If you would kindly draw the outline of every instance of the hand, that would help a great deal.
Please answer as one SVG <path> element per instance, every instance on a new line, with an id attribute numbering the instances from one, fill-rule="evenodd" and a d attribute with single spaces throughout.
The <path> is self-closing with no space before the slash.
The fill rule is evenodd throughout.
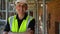
<path id="1" fill-rule="evenodd" d="M 28 30 L 27 28 L 26 34 L 33 34 L 33 31 L 29 28 Z"/>

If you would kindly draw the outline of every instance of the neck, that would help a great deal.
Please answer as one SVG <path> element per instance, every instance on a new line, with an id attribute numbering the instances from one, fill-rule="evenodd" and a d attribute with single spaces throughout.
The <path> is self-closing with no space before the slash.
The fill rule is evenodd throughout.
<path id="1" fill-rule="evenodd" d="M 19 20 L 20 19 L 23 19 L 25 14 L 21 15 L 18 15 Z"/>

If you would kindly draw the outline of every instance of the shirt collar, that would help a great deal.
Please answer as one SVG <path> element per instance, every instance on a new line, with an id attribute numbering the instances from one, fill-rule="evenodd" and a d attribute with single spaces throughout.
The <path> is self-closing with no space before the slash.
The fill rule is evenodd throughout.
<path id="1" fill-rule="evenodd" d="M 26 12 L 25 15 L 23 19 L 21 20 L 25 19 L 26 19 L 26 18 L 28 14 Z M 16 19 L 20 20 L 18 17 L 18 15 L 17 13 Z"/>

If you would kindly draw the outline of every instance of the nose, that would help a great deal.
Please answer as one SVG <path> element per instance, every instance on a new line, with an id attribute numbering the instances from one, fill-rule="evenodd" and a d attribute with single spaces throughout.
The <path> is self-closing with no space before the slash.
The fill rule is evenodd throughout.
<path id="1" fill-rule="evenodd" d="M 20 10 L 21 11 L 23 11 L 23 7 L 21 5 Z"/>

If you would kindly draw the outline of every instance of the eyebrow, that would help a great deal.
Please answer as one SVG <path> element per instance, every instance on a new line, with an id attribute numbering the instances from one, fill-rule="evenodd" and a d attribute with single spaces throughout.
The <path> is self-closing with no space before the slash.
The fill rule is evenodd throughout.
<path id="1" fill-rule="evenodd" d="M 25 4 L 22 4 L 26 6 L 27 6 L 26 2 Z"/>

